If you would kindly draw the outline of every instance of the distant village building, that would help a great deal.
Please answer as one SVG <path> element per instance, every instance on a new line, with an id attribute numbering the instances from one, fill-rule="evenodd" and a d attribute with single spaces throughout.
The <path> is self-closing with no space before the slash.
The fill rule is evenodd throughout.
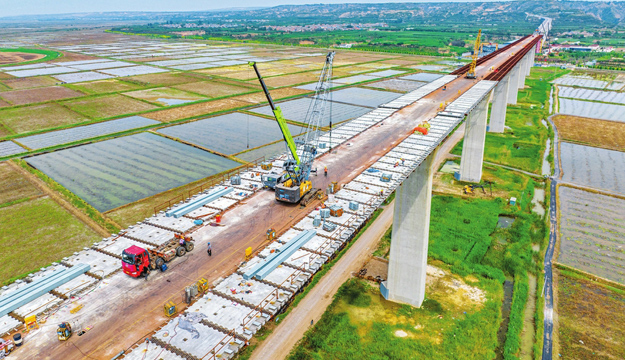
<path id="1" fill-rule="evenodd" d="M 604 47 L 596 44 L 590 45 L 568 44 L 555 44 L 550 46 L 546 53 L 550 53 L 562 51 L 570 51 L 593 52 L 603 52 L 608 53 L 614 51 L 614 47 L 610 46 Z"/>

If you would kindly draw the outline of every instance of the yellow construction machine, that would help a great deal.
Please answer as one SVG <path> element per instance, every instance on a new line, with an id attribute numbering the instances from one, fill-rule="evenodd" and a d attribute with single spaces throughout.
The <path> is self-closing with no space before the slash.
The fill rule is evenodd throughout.
<path id="1" fill-rule="evenodd" d="M 57 329 L 57 334 L 58 338 L 60 341 L 64 341 L 68 340 L 71 336 L 72 334 L 72 330 L 71 326 L 69 322 L 64 322 L 60 324 L 59 325 Z"/>
<path id="2" fill-rule="evenodd" d="M 481 28 L 478 32 L 478 34 L 475 42 L 474 47 L 472 58 L 472 63 L 471 61 L 470 67 L 467 73 L 466 74 L 466 78 L 469 79 L 476 79 L 476 67 L 479 56 L 481 45 Z"/>

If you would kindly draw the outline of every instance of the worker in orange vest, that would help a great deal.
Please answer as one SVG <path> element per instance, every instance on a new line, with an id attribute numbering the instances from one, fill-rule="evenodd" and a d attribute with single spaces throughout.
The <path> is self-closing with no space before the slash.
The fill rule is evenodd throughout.
<path id="1" fill-rule="evenodd" d="M 324 166 L 324 176 L 327 177 L 328 171 L 327 165 L 325 168 Z"/>

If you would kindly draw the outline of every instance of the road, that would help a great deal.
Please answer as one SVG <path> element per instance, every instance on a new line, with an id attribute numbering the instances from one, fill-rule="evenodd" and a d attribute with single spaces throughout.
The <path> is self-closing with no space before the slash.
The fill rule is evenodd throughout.
<path id="1" fill-rule="evenodd" d="M 552 264 L 554 251 L 557 238 L 558 227 L 557 220 L 557 185 L 561 175 L 558 147 L 559 141 L 559 135 L 557 129 L 550 117 L 548 120 L 554 130 L 554 158 L 555 170 L 554 174 L 551 178 L 551 185 L 550 208 L 549 212 L 550 220 L 550 231 L 549 242 L 544 261 L 544 276 L 545 280 L 544 287 L 545 304 L 544 311 L 544 339 L 542 357 L 543 360 L 552 360 L 553 318 L 553 283 Z"/>
<path id="2" fill-rule="evenodd" d="M 212 242 L 213 257 L 209 259 L 202 247 L 173 263 L 169 271 L 151 275 L 148 281 L 115 275 L 102 282 L 96 296 L 84 296 L 75 303 L 85 306 L 77 314 L 70 314 L 66 306 L 54 317 L 50 317 L 50 324 L 25 337 L 25 346 L 20 347 L 12 356 L 17 359 L 108 359 L 140 342 L 169 320 L 163 313 L 163 304 L 170 300 L 181 303 L 183 289 L 204 276 L 211 284 L 232 273 L 243 259 L 244 249 L 250 247 L 257 249 L 263 245 L 266 229 L 273 227 L 281 233 L 307 215 L 310 210 L 275 202 L 273 192 L 261 191 L 225 214 L 222 227 L 202 227 L 191 235 L 200 243 Z M 347 182 L 354 178 L 406 137 L 414 127 L 417 120 L 434 117 L 441 102 L 452 101 L 478 81 L 459 78 L 448 84 L 446 91 L 439 89 L 418 102 L 399 111 L 381 124 L 369 129 L 315 162 L 318 168 L 329 167 L 329 177 L 318 176 L 312 179 L 314 187 L 324 188 L 332 181 Z M 54 322 L 60 321 L 76 321 L 93 328 L 83 336 L 75 336 L 61 344 L 56 338 Z M 490 67 L 504 62 L 515 49 L 511 49 L 493 58 L 477 69 L 477 76 L 481 77 L 488 73 Z"/>

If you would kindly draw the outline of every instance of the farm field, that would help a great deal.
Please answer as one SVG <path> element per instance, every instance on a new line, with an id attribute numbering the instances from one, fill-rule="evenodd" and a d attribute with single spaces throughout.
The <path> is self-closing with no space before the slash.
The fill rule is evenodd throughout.
<path id="1" fill-rule="evenodd" d="M 168 122 L 178 120 L 207 115 L 218 112 L 245 107 L 250 106 L 250 103 L 230 98 L 221 99 L 194 104 L 181 106 L 175 108 L 157 111 L 144 114 L 142 116 L 152 119 L 164 122 Z"/>
<path id="2" fill-rule="evenodd" d="M 51 86 L 56 85 L 59 81 L 51 77 L 45 76 L 39 76 L 41 77 L 27 78 L 14 78 L 1 81 L 1 83 L 14 90 L 20 90 L 32 88 Z"/>
<path id="3" fill-rule="evenodd" d="M 620 359 L 625 358 L 625 291 L 601 284 L 572 272 L 554 270 L 558 274 L 557 299 L 557 326 L 553 331 L 558 333 L 554 342 L 557 346 L 553 353 L 560 353 L 562 359 Z"/>
<path id="4" fill-rule="evenodd" d="M 9 141 L 3 141 L 1 142 L 0 143 L 0 157 L 4 157 L 28 151 L 13 142 Z"/>
<path id="5" fill-rule="evenodd" d="M 118 138 L 28 158 L 27 162 L 90 204 L 99 211 L 104 212 L 118 207 L 238 166 L 237 162 L 149 133 L 140 134 Z"/>
<path id="6" fill-rule="evenodd" d="M 19 200 L 31 198 L 42 194 L 40 190 L 38 189 L 19 173 L 12 169 L 8 162 L 2 162 L 0 165 L 0 208 Z"/>
<path id="7" fill-rule="evenodd" d="M 300 99 L 290 100 L 276 104 L 281 108 L 286 119 L 296 121 L 301 123 L 305 122 L 307 112 L 312 102 L 312 98 L 302 98 Z M 363 115 L 371 110 L 370 108 L 352 105 L 337 103 L 332 103 L 332 116 L 334 124 Z M 268 105 L 262 107 L 251 109 L 249 111 L 269 116 L 273 116 L 271 109 Z M 330 123 L 330 118 L 329 113 L 327 110 L 324 118 L 321 119 L 321 126 L 328 126 Z"/>
<path id="8" fill-rule="evenodd" d="M 618 151 L 625 151 L 625 124 L 617 122 L 563 115 L 557 115 L 552 118 L 562 139 L 571 142 Z"/>
<path id="9" fill-rule="evenodd" d="M 615 121 L 621 122 L 625 122 L 625 120 L 622 115 L 625 111 L 625 106 L 611 104 L 569 99 L 564 98 L 560 98 L 558 102 L 559 104 L 559 113 L 569 115 Z"/>
<path id="10" fill-rule="evenodd" d="M 232 154 L 267 144 L 267 143 L 282 139 L 282 134 L 276 121 L 237 112 L 161 129 L 157 131 L 171 137 L 178 138 L 224 154 Z M 306 130 L 302 127 L 293 125 L 287 125 L 294 136 Z"/>
<path id="11" fill-rule="evenodd" d="M 190 102 L 207 99 L 206 97 L 177 89 L 161 87 L 163 88 L 156 88 L 144 90 L 140 90 L 124 93 L 124 95 L 158 104 L 162 106 L 176 105 L 188 102 Z"/>
<path id="12" fill-rule="evenodd" d="M 246 87 L 212 81 L 201 81 L 199 82 L 183 84 L 174 86 L 174 88 L 214 98 L 236 95 L 256 90 Z"/>
<path id="13" fill-rule="evenodd" d="M 617 165 L 625 163 L 625 153 L 621 152 L 563 142 L 560 143 L 560 156 L 563 173 L 562 180 L 581 185 L 625 194 L 625 184 L 621 181 L 625 176 L 625 168 Z"/>
<path id="14" fill-rule="evenodd" d="M 139 128 L 151 125 L 161 124 L 157 121 L 137 116 L 133 116 L 126 118 L 118 119 L 94 124 L 76 127 L 68 129 L 49 132 L 41 134 L 24 137 L 18 139 L 19 143 L 24 145 L 32 149 L 40 149 L 54 146 L 102 136 L 121 132 L 132 129 Z"/>
<path id="15" fill-rule="evenodd" d="M 625 93 L 612 91 L 603 91 L 580 88 L 574 88 L 570 87 L 560 86 L 559 89 L 558 96 L 561 98 L 568 98 L 575 99 L 596 101 L 610 103 L 625 104 Z"/>
<path id="16" fill-rule="evenodd" d="M 75 251 L 91 244 L 99 239 L 99 235 L 78 220 L 48 197 L 42 197 L 0 208 L 0 245 L 3 249 L 0 255 L 0 261 L 3 265 L 0 269 L 0 280 L 1 284 L 7 284 L 11 278 L 27 274 L 58 260 L 62 257 L 70 255 Z"/>
<path id="17" fill-rule="evenodd" d="M 394 92 L 382 91 L 353 87 L 340 90 L 332 91 L 330 97 L 332 101 L 362 106 L 377 107 L 396 99 L 402 95 Z"/>
<path id="18" fill-rule="evenodd" d="M 117 94 L 113 95 L 108 95 L 84 99 L 80 99 L 64 102 L 64 105 L 76 112 L 84 115 L 93 119 L 101 119 L 149 110 L 156 109 L 159 107 L 141 101 L 132 99 L 132 98 Z"/>
<path id="19" fill-rule="evenodd" d="M 598 80 L 589 75 L 584 74 L 582 75 L 565 75 L 551 82 L 555 84 L 567 86 L 581 87 L 598 89 L 615 90 L 621 90 L 625 84 L 625 83 L 615 81 L 607 80 Z"/>
<path id="20" fill-rule="evenodd" d="M 76 84 L 72 84 L 70 88 L 76 89 L 83 92 L 87 94 L 102 94 L 116 92 L 120 92 L 136 90 L 141 88 L 141 86 L 133 83 L 126 82 L 116 79 L 110 79 L 106 80 L 94 81 L 84 83 Z"/>
<path id="21" fill-rule="evenodd" d="M 559 186 L 561 219 L 560 224 L 560 243 L 558 261 L 563 264 L 625 285 L 625 200 L 562 186 Z"/>
<path id="22" fill-rule="evenodd" d="M 79 92 L 60 86 L 53 86 L 51 87 L 46 87 L 30 89 L 2 92 L 0 95 L 3 99 L 15 105 L 21 105 L 56 100 L 83 96 L 83 94 Z"/>
<path id="23" fill-rule="evenodd" d="M 0 122 L 7 128 L 11 129 L 13 133 L 19 134 L 28 132 L 37 131 L 89 121 L 87 117 L 72 111 L 60 105 L 53 103 L 46 103 L 48 104 L 34 105 L 0 110 Z M 10 134 L 8 133 L 3 134 L 0 127 L 0 136 L 5 136 Z"/>
<path id="24" fill-rule="evenodd" d="M 397 79 L 389 79 L 374 83 L 366 84 L 367 87 L 377 88 L 391 90 L 405 92 L 409 92 L 417 89 L 428 83 L 427 82 L 423 82 L 407 80 Z"/>

